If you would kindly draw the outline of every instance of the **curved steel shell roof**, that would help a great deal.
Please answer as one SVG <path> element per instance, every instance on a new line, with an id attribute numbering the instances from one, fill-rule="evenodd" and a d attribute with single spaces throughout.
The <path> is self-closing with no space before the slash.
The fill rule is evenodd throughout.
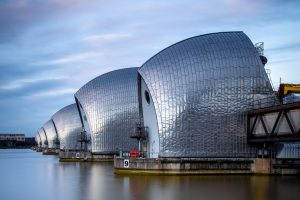
<path id="1" fill-rule="evenodd" d="M 47 137 L 48 143 L 48 148 L 60 148 L 57 145 L 57 134 L 53 123 L 52 120 L 50 120 L 46 122 L 43 127 Z"/>
<path id="2" fill-rule="evenodd" d="M 47 137 L 43 128 L 40 128 L 39 131 L 38 130 L 41 140 L 41 147 L 46 148 L 48 147 L 48 144 Z"/>
<path id="3" fill-rule="evenodd" d="M 52 119 L 57 131 L 58 136 L 60 143 L 60 149 L 73 150 L 79 150 L 81 149 L 81 145 L 79 141 L 80 138 L 80 134 L 82 130 L 79 114 L 76 104 L 72 104 L 63 108 L 57 112 L 52 116 Z"/>
<path id="4" fill-rule="evenodd" d="M 90 131 L 92 146 L 92 152 L 99 153 L 114 153 L 121 150 L 125 152 L 137 147 L 137 141 L 130 138 L 130 135 L 134 129 L 135 123 L 139 121 L 137 90 L 137 68 L 127 68 L 110 72 L 99 76 L 89 82 L 76 92 L 75 97 L 82 111 L 81 115 L 83 119 L 83 122 L 86 121 L 89 127 Z"/>
<path id="5" fill-rule="evenodd" d="M 148 87 L 154 104 L 157 119 L 159 140 L 159 156 L 164 157 L 250 157 L 254 151 L 246 143 L 246 120 L 245 111 L 249 110 L 254 99 L 272 95 L 272 88 L 258 54 L 249 38 L 242 32 L 225 32 L 198 36 L 177 43 L 161 51 L 146 62 L 138 71 Z"/>
<path id="6" fill-rule="evenodd" d="M 35 141 L 38 147 L 41 147 L 41 139 L 38 132 L 37 133 L 35 137 Z"/>

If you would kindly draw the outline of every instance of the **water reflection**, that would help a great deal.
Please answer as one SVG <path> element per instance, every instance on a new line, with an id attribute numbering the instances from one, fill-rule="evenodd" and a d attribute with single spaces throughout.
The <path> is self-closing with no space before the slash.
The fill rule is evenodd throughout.
<path id="1" fill-rule="evenodd" d="M 113 174 L 113 167 L 111 163 L 59 163 L 57 157 L 53 156 L 43 156 L 39 153 L 33 152 L 29 150 L 0 150 L 0 175 L 1 179 L 0 184 L 0 200 L 13 199 L 62 199 L 66 200 L 97 199 L 112 200 L 116 199 L 128 200 L 153 199 L 158 200 L 201 199 L 205 200 L 210 199 L 234 200 L 235 199 L 299 199 L 300 191 L 300 178 L 295 176 L 275 176 L 271 177 L 265 176 L 118 176 Z"/>

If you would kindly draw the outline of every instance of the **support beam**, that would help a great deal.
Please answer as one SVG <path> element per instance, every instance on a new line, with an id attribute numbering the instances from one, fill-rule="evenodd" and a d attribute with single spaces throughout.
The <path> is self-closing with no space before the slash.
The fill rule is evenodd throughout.
<path id="1" fill-rule="evenodd" d="M 300 128 L 298 131 L 292 121 L 298 121 L 298 115 L 289 115 L 290 111 L 296 112 L 300 112 L 300 102 L 295 102 L 297 103 L 292 103 L 288 104 L 253 110 L 249 111 L 247 115 L 247 139 L 249 143 L 261 143 L 265 142 L 267 143 L 272 142 L 270 143 L 281 142 L 300 142 Z M 278 113 L 274 124 L 268 124 L 269 127 L 272 127 L 270 132 L 268 132 L 266 124 L 274 119 L 274 114 Z M 257 123 L 261 122 L 263 130 L 257 130 Z M 287 123 L 279 123 L 281 118 L 281 117 L 285 118 Z M 282 132 L 281 135 L 279 130 L 286 130 Z M 287 125 L 289 128 L 289 130 L 285 129 Z M 293 119 L 293 117 L 297 117 Z M 268 119 L 269 116 L 269 121 Z"/>

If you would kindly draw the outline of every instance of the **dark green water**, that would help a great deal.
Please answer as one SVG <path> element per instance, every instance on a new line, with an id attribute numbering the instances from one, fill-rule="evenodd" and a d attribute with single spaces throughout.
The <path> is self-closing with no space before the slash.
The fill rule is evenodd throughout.
<path id="1" fill-rule="evenodd" d="M 29 150 L 0 150 L 0 200 L 13 200 L 17 199 L 24 200 L 57 200 L 82 200 L 127 200 L 131 199 L 136 200 L 144 199 L 148 200 L 195 200 L 193 199 L 206 200 L 214 199 L 227 200 L 258 199 L 256 200 L 268 199 L 277 200 L 275 199 L 300 200 L 300 177 L 294 176 L 278 176 L 274 177 L 264 176 L 160 176 L 117 176 L 113 174 L 113 166 L 109 163 L 59 163 L 56 156 L 44 156 L 39 153 Z"/>

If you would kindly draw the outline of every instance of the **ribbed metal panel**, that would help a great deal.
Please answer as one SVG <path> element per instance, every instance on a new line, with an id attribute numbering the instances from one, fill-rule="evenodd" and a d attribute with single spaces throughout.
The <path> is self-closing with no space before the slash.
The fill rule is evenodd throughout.
<path id="1" fill-rule="evenodd" d="M 38 147 L 42 146 L 41 145 L 41 141 L 38 131 L 35 137 L 35 141 Z"/>
<path id="2" fill-rule="evenodd" d="M 47 137 L 48 141 L 48 148 L 59 148 L 56 143 L 57 139 L 57 134 L 53 123 L 52 120 L 50 120 L 46 122 L 43 127 Z"/>
<path id="3" fill-rule="evenodd" d="M 91 136 L 92 148 L 92 152 L 97 153 L 114 153 L 120 151 L 128 151 L 134 148 L 137 148 L 137 140 L 131 139 L 130 136 L 134 129 L 135 123 L 139 121 L 137 90 L 137 68 L 127 68 L 110 72 L 99 76 L 86 84 L 76 92 L 75 97 L 80 108 L 83 124 L 87 124 L 90 128 L 85 128 Z"/>
<path id="4" fill-rule="evenodd" d="M 283 148 L 282 149 L 277 156 L 277 158 L 285 159 L 290 158 L 299 159 L 300 157 L 300 143 L 290 143 L 292 144 L 285 143 L 287 144 L 283 144 Z"/>
<path id="5" fill-rule="evenodd" d="M 43 128 L 40 128 L 39 131 L 38 130 L 41 140 L 41 147 L 43 148 L 47 148 L 48 147 L 47 142 L 48 144 L 47 138 L 45 132 Z"/>
<path id="6" fill-rule="evenodd" d="M 224 32 L 198 36 L 177 43 L 165 49 L 147 61 L 138 71 L 148 87 L 154 104 L 157 119 L 159 140 L 159 156 L 164 157 L 251 157 L 255 151 L 247 145 L 246 136 L 246 118 L 245 111 L 251 110 L 254 100 L 272 96 L 272 88 L 258 54 L 249 38 L 242 32 Z"/>
<path id="7" fill-rule="evenodd" d="M 52 116 L 52 119 L 57 131 L 58 136 L 60 143 L 60 149 L 67 150 L 79 150 L 81 149 L 81 145 L 79 141 L 80 137 L 80 134 L 82 130 L 79 114 L 76 104 L 72 104 L 63 108 L 57 112 Z"/>
<path id="8" fill-rule="evenodd" d="M 42 140 L 39 132 L 38 131 L 39 141 L 39 147 L 42 147 Z"/>

